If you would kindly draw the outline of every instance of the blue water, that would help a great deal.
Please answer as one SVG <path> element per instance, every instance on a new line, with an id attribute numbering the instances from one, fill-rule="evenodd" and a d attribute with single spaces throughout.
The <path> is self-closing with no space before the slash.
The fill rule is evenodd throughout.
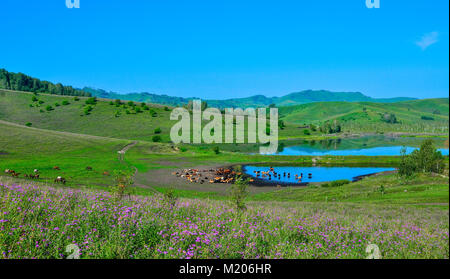
<path id="1" fill-rule="evenodd" d="M 306 146 L 291 146 L 289 147 L 284 147 L 283 151 L 277 153 L 272 155 L 278 155 L 313 156 L 323 156 L 328 155 L 343 156 L 347 156 L 351 155 L 356 156 L 399 156 L 402 146 L 392 146 L 378 147 L 357 149 L 353 149 L 341 150 L 337 149 L 335 150 L 317 149 L 312 147 Z M 449 149 L 437 149 L 444 155 L 449 155 Z M 412 147 L 407 147 L 406 153 L 408 154 L 412 152 L 418 148 Z"/>
<path id="2" fill-rule="evenodd" d="M 395 168 L 371 167 L 318 167 L 320 166 L 312 167 L 275 166 L 274 171 L 281 175 L 280 179 L 274 177 L 273 173 L 270 181 L 268 177 L 264 178 L 260 175 L 258 178 L 268 182 L 278 183 L 277 182 L 293 184 L 300 182 L 295 176 L 297 174 L 300 176 L 303 172 L 303 176 L 301 183 L 310 182 L 323 182 L 343 179 L 352 180 L 358 176 L 376 173 L 386 171 L 391 171 Z M 243 171 L 247 174 L 257 179 L 257 177 L 254 171 L 263 171 L 265 172 L 270 170 L 270 168 L 266 166 L 244 166 Z M 312 174 L 311 178 L 307 177 L 310 172 Z M 288 178 L 287 173 L 290 173 L 290 178 Z M 285 171 L 286 176 L 282 176 Z"/>

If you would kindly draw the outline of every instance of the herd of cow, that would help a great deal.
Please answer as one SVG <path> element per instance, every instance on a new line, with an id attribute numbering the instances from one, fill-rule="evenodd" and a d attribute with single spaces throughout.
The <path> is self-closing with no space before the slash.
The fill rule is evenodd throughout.
<path id="1" fill-rule="evenodd" d="M 172 174 L 178 177 L 184 178 L 188 181 L 202 184 L 206 182 L 213 183 L 228 183 L 226 184 L 234 183 L 236 177 L 242 175 L 242 172 L 237 172 L 229 168 L 220 168 L 216 169 L 207 169 L 203 170 L 195 169 L 185 169 L 180 172 L 173 172 Z"/>
<path id="2" fill-rule="evenodd" d="M 261 176 L 263 178 L 268 178 L 270 181 L 272 178 L 280 180 L 282 176 L 287 178 L 290 179 L 291 175 L 291 173 L 287 172 L 279 173 L 275 171 L 273 167 L 270 167 L 268 171 L 254 171 L 255 176 L 258 178 Z M 299 183 L 301 183 L 304 176 L 303 172 L 299 174 L 295 174 L 295 179 L 298 180 Z M 309 179 L 313 178 L 311 173 L 307 173 Z"/>

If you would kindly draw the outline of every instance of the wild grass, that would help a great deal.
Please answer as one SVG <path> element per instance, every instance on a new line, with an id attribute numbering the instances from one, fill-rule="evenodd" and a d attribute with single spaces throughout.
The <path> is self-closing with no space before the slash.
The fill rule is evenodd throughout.
<path id="1" fill-rule="evenodd" d="M 151 258 L 308 258 L 366 258 L 366 245 L 377 244 L 383 258 L 432 258 L 449 259 L 449 240 L 448 211 L 431 208 L 423 209 L 365 205 L 350 205 L 323 203 L 289 203 L 265 202 L 249 203 L 245 212 L 238 213 L 226 202 L 194 199 L 194 200 L 181 199 L 169 204 L 162 194 L 146 197 L 134 196 L 129 199 L 117 200 L 108 193 L 28 185 L 0 184 L 0 257 L 4 259 L 42 258 L 67 258 L 71 252 L 66 252 L 66 247 L 71 244 L 79 247 L 81 259 L 98 258 L 118 258 L 122 259 Z"/>

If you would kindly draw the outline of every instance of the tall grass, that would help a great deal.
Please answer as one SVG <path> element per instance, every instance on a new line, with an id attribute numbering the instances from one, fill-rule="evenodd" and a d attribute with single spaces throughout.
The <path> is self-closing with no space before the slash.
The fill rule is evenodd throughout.
<path id="1" fill-rule="evenodd" d="M 406 209 L 338 204 L 306 203 L 265 203 L 249 204 L 247 211 L 238 213 L 227 202 L 179 199 L 173 206 L 161 195 L 146 197 L 132 196 L 128 199 L 117 200 L 108 193 L 28 185 L 0 184 L 0 258 L 67 258 L 66 246 L 72 244 L 79 246 L 82 259 L 93 258 L 366 258 L 366 246 L 372 243 L 378 245 L 384 258 L 449 258 L 448 213 L 431 209 Z"/>

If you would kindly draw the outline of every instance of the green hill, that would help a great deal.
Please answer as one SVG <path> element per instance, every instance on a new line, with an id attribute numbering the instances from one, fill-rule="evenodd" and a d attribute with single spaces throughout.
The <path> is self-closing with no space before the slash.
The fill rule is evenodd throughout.
<path id="1" fill-rule="evenodd" d="M 155 136 L 161 137 L 161 141 L 170 142 L 170 130 L 175 121 L 169 121 L 170 109 L 158 105 L 135 103 L 133 107 L 124 102 L 117 107 L 113 100 L 99 99 L 95 104 L 87 105 L 86 101 L 90 98 L 80 97 L 76 102 L 75 97 L 40 94 L 36 96 L 31 93 L 16 92 L 0 90 L 0 120 L 26 125 L 37 128 L 115 138 L 124 139 L 152 141 Z M 343 126 L 343 131 L 355 133 L 362 132 L 388 132 L 433 133 L 440 134 L 448 132 L 448 113 L 449 103 L 448 99 L 427 99 L 393 103 L 345 102 L 319 102 L 293 106 L 279 107 L 281 118 L 287 126 L 279 131 L 280 139 L 310 137 L 304 134 L 305 126 L 310 124 L 321 125 L 328 121 L 338 120 Z M 398 123 L 385 123 L 382 118 L 384 114 L 395 114 Z M 311 136 L 322 136 L 319 131 L 311 132 Z M 433 120 L 423 120 L 423 116 Z M 92 110 L 86 111 L 89 106 Z"/>
<path id="2" fill-rule="evenodd" d="M 210 107 L 225 108 L 234 107 L 232 108 L 262 107 L 266 107 L 272 104 L 279 106 L 288 106 L 316 102 L 342 101 L 345 102 L 363 102 L 361 101 L 371 102 L 390 103 L 408 100 L 412 100 L 413 98 L 404 97 L 396 98 L 383 98 L 379 99 L 366 96 L 359 92 L 334 92 L 323 90 L 304 90 L 306 91 L 296 92 L 280 97 L 267 97 L 263 95 L 256 95 L 248 97 L 219 100 L 210 99 L 206 100 Z M 155 103 L 167 105 L 178 106 L 183 105 L 196 98 L 187 98 L 177 97 L 147 93 L 138 93 L 120 94 L 113 92 L 109 92 L 99 89 L 95 89 L 86 87 L 82 90 L 90 93 L 94 96 L 111 99 L 131 100 L 134 101 Z"/>
<path id="3" fill-rule="evenodd" d="M 416 100 L 392 103 L 356 102 L 320 102 L 294 106 L 280 107 L 279 110 L 280 116 L 286 123 L 295 125 L 314 124 L 319 125 L 326 121 L 337 121 L 343 125 L 344 130 L 355 131 L 375 132 L 380 131 L 386 132 L 391 131 L 416 132 L 444 133 L 448 132 L 449 122 L 449 98 L 443 98 L 441 99 L 434 99 Z M 383 120 L 384 115 L 389 115 L 394 114 L 396 118 L 396 123 L 388 123 Z"/>

